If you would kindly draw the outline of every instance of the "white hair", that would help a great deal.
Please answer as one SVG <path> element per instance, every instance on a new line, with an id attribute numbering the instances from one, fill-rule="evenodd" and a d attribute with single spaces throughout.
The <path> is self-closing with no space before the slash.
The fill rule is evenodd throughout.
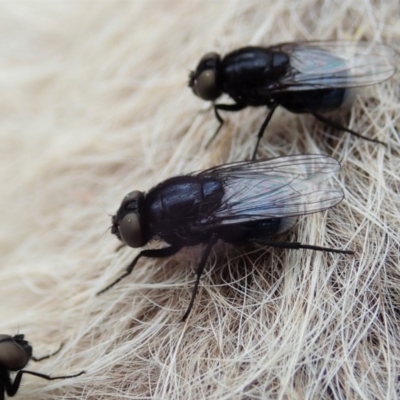
<path id="1" fill-rule="evenodd" d="M 249 108 L 236 113 L 220 112 L 226 121 L 214 143 L 204 148 L 218 124 L 208 104 L 197 98 L 187 86 L 189 72 L 209 50 L 223 54 L 238 47 L 298 40 L 367 40 L 387 43 L 398 49 L 400 29 L 398 0 L 375 2 L 316 0 L 298 2 L 249 0 L 224 2 L 133 1 L 129 2 L 0 2 L 0 180 L 2 184 L 0 229 L 1 235 L 0 298 L 1 334 L 25 333 L 38 358 L 65 344 L 60 354 L 40 364 L 29 363 L 26 369 L 57 376 L 87 371 L 75 379 L 50 382 L 24 375 L 18 399 L 247 399 L 260 398 L 295 399 L 396 398 L 398 391 L 400 340 L 399 334 L 400 286 L 400 182 L 399 87 L 397 78 L 360 90 L 350 109 L 333 113 L 331 118 L 364 135 L 386 142 L 387 147 L 362 140 L 323 125 L 308 114 L 294 115 L 280 108 L 275 114 L 261 142 L 257 157 L 268 158 L 291 154 L 329 154 L 343 164 L 338 179 L 345 193 L 345 201 L 329 211 L 302 217 L 284 240 L 355 251 L 354 256 L 253 246 L 235 247 L 219 243 L 211 254 L 193 309 L 186 323 L 179 322 L 189 302 L 201 248 L 187 248 L 167 259 L 141 259 L 131 275 L 100 297 L 95 295 L 122 273 L 138 251 L 127 247 L 115 253 L 118 242 L 107 230 L 123 196 L 133 190 L 147 190 L 168 177 L 250 157 L 267 108 Z"/>

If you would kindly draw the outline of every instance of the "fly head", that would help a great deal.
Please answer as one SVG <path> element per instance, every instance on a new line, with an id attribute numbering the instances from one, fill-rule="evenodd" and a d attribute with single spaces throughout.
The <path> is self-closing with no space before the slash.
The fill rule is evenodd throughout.
<path id="1" fill-rule="evenodd" d="M 32 355 L 32 348 L 29 344 L 28 341 L 24 340 L 24 335 L 20 334 L 13 336 L 2 334 L 0 334 L 0 365 L 4 366 L 7 370 L 15 371 L 23 369 L 29 361 Z"/>
<path id="2" fill-rule="evenodd" d="M 117 213 L 112 218 L 112 222 L 111 233 L 116 235 L 118 239 L 125 243 L 127 245 L 134 248 L 144 246 L 144 242 L 141 225 L 140 210 L 139 211 L 140 204 L 144 197 L 143 193 L 139 191 L 132 191 L 125 196 Z"/>
<path id="3" fill-rule="evenodd" d="M 210 52 L 203 56 L 198 65 L 195 71 L 192 71 L 189 76 L 189 87 L 191 87 L 195 95 L 206 101 L 212 100 L 216 100 L 222 93 L 219 74 L 220 55 L 214 52 Z"/>

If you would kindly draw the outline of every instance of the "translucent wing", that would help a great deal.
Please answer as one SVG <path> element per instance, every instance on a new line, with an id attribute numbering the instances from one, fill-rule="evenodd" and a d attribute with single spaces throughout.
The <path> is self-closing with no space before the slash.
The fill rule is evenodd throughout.
<path id="1" fill-rule="evenodd" d="M 317 155 L 299 155 L 295 156 L 281 157 L 265 161 L 252 161 L 227 164 L 204 171 L 196 175 L 218 178 L 223 184 L 224 194 L 219 207 L 201 224 L 231 224 L 277 217 L 286 217 L 313 213 L 327 209 L 339 203 L 344 197 L 343 192 L 328 183 L 328 179 L 341 168 L 337 160 L 327 156 Z"/>
<path id="2" fill-rule="evenodd" d="M 387 45 L 376 43 L 343 41 L 317 42 L 299 42 L 287 43 L 271 47 L 271 50 L 282 51 L 290 56 L 291 67 L 287 74 L 279 80 L 279 84 L 268 89 L 272 91 L 281 91 L 311 90 L 321 88 L 340 88 L 355 87 L 375 84 L 386 80 L 393 76 L 396 71 L 396 65 L 399 61 L 399 54 Z"/>

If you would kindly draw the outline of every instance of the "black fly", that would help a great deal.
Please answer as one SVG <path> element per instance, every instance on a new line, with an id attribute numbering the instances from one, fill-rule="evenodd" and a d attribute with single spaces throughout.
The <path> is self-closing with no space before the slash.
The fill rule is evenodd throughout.
<path id="1" fill-rule="evenodd" d="M 234 100 L 234 104 L 214 104 L 215 115 L 220 124 L 212 139 L 216 136 L 224 121 L 221 117 L 219 111 L 238 111 L 247 107 L 267 106 L 270 110 L 259 130 L 257 140 L 252 159 L 254 160 L 260 140 L 275 110 L 279 105 L 294 113 L 310 113 L 317 119 L 337 129 L 343 130 L 363 139 L 378 143 L 383 142 L 365 137 L 332 121 L 321 114 L 339 108 L 349 100 L 349 88 L 371 85 L 387 80 L 395 73 L 395 51 L 386 45 L 367 42 L 334 41 L 320 42 L 302 42 L 284 43 L 269 47 L 244 47 L 230 53 L 223 57 L 216 53 L 209 53 L 203 56 L 196 69 L 189 74 L 189 85 L 197 96 L 204 100 L 216 101 L 224 92 Z"/>
<path id="2" fill-rule="evenodd" d="M 354 252 L 297 243 L 276 242 L 270 238 L 289 230 L 295 223 L 298 216 L 322 211 L 337 205 L 343 198 L 343 191 L 328 184 L 327 179 L 341 168 L 339 163 L 331 157 L 319 155 L 297 155 L 261 161 L 240 162 L 222 165 L 189 175 L 170 178 L 154 187 L 147 193 L 136 191 L 131 192 L 124 198 L 118 211 L 112 218 L 111 232 L 120 240 L 127 245 L 135 248 L 144 246 L 156 236 L 166 242 L 170 246 L 159 249 L 142 250 L 129 265 L 126 272 L 98 294 L 105 292 L 132 272 L 133 268 L 141 257 L 155 258 L 172 256 L 183 247 L 201 244 L 207 245 L 196 270 L 197 276 L 188 308 L 183 317 L 184 321 L 190 313 L 205 265 L 212 248 L 219 239 L 229 243 L 257 242 L 274 247 L 297 249 L 306 249 L 349 254 Z"/>
<path id="3" fill-rule="evenodd" d="M 6 392 L 8 396 L 12 397 L 16 394 L 19 388 L 23 374 L 29 374 L 48 380 L 66 379 L 76 377 L 84 373 L 84 371 L 74 375 L 58 376 L 51 377 L 40 373 L 24 370 L 23 369 L 31 359 L 34 361 L 38 362 L 48 358 L 56 354 L 61 350 L 62 346 L 55 353 L 39 358 L 32 357 L 32 346 L 24 338 L 24 334 L 18 334 L 14 336 L 0 334 L 0 400 L 4 400 Z M 13 382 L 11 381 L 10 372 L 18 371 Z"/>

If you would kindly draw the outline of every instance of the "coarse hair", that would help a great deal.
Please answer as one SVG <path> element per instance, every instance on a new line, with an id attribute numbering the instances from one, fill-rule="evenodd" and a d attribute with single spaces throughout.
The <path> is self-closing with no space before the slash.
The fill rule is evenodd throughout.
<path id="1" fill-rule="evenodd" d="M 283 240 L 356 251 L 354 256 L 256 246 L 230 246 L 220 242 L 211 253 L 192 312 L 186 322 L 180 322 L 190 300 L 196 267 L 204 247 L 187 248 L 167 259 L 141 259 L 130 276 L 101 296 L 95 295 L 121 274 L 139 251 L 126 247 L 117 252 L 118 241 L 109 233 L 110 222 L 124 195 L 133 190 L 146 190 L 169 177 L 251 157 L 257 131 L 268 110 L 263 107 L 246 109 L 236 113 L 221 113 L 226 122 L 207 150 L 205 146 L 218 125 L 209 104 L 197 98 L 187 86 L 189 73 L 207 51 L 224 53 L 246 45 L 264 45 L 303 40 L 365 40 L 383 42 L 399 50 L 400 13 L 398 0 L 376 1 L 371 0 L 237 1 L 166 1 L 54 2 L 0 2 L 0 81 L 1 221 L 0 311 L 3 334 L 25 333 L 37 358 L 64 345 L 62 352 L 38 365 L 31 361 L 25 369 L 58 376 L 87 371 L 75 379 L 50 382 L 24 375 L 18 399 L 295 399 L 396 398 L 399 394 L 400 356 L 399 312 L 400 308 L 400 181 L 399 86 L 397 77 L 380 84 L 360 89 L 351 107 L 331 114 L 333 119 L 364 135 L 386 142 L 387 146 L 372 143 L 328 127 L 307 114 L 295 115 L 279 107 L 268 127 L 259 147 L 258 159 L 295 154 L 329 154 L 343 165 L 337 179 L 346 196 L 343 202 L 328 211 L 303 217 Z"/>

